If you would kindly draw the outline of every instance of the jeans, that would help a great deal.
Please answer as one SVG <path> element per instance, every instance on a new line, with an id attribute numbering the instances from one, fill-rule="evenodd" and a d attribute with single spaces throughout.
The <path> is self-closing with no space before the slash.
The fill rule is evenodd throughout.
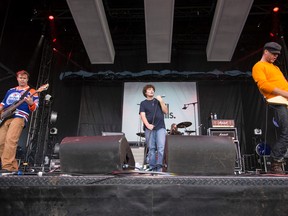
<path id="1" fill-rule="evenodd" d="M 164 128 L 162 128 L 158 130 L 151 130 L 153 131 L 146 129 L 145 132 L 145 136 L 146 142 L 149 147 L 148 157 L 149 167 L 149 168 L 153 170 L 160 171 L 162 170 L 163 160 L 164 155 L 164 151 L 166 136 L 166 129 Z"/>
<path id="2" fill-rule="evenodd" d="M 287 106 L 283 105 L 270 105 L 270 106 L 274 111 L 275 119 L 279 126 L 277 131 L 279 133 L 276 141 L 272 147 L 271 145 L 271 152 L 270 156 L 275 160 L 279 162 L 281 162 L 284 160 L 284 156 L 287 150 L 288 146 L 288 111 Z"/>

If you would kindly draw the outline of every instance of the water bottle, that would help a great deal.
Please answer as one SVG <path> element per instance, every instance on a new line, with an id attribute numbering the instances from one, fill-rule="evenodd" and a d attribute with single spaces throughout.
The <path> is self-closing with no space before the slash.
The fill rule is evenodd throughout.
<path id="1" fill-rule="evenodd" d="M 214 113 L 214 119 L 217 119 L 217 115 L 218 114 Z"/>
<path id="2" fill-rule="evenodd" d="M 213 117 L 213 113 L 210 114 L 210 119 L 213 120 L 214 116 Z"/>

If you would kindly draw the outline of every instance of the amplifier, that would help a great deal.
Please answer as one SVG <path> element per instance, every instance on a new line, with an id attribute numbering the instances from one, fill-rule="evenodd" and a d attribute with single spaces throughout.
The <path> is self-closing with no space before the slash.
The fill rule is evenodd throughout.
<path id="1" fill-rule="evenodd" d="M 230 137 L 234 140 L 238 140 L 237 129 L 235 128 L 209 128 L 207 132 L 208 135 L 211 136 L 219 136 Z"/>
<path id="2" fill-rule="evenodd" d="M 231 128 L 235 127 L 235 123 L 234 120 L 226 119 L 213 119 L 212 122 L 212 127 L 215 128 L 213 127 L 225 128 L 230 127 L 228 128 L 232 127 Z"/>
<path id="3" fill-rule="evenodd" d="M 216 136 L 231 137 L 234 141 L 235 149 L 236 153 L 235 164 L 235 171 L 240 172 L 241 172 L 242 168 L 242 160 L 240 146 L 238 139 L 237 130 L 237 128 L 231 128 L 227 127 L 229 128 L 209 128 L 207 131 L 207 135 L 210 136 Z"/>

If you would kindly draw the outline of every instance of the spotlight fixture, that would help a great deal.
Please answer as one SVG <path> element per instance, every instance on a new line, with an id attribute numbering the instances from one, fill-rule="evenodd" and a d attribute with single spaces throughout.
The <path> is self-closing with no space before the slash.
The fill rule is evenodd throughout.
<path id="1" fill-rule="evenodd" d="M 258 128 L 255 128 L 254 131 L 254 135 L 262 135 L 262 130 Z"/>
<path id="2" fill-rule="evenodd" d="M 46 94 L 45 97 L 45 101 L 50 101 L 50 100 L 52 96 L 48 94 Z"/>
<path id="3" fill-rule="evenodd" d="M 58 116 L 57 112 L 53 111 L 52 111 L 50 115 L 50 123 L 52 124 L 56 122 L 57 120 L 57 116 Z"/>
<path id="4" fill-rule="evenodd" d="M 275 6 L 273 9 L 274 14 L 275 13 L 278 13 L 280 9 L 279 7 Z"/>
<path id="5" fill-rule="evenodd" d="M 53 19 L 54 21 L 54 16 L 53 15 L 49 15 L 48 18 L 48 19 L 52 21 Z"/>
<path id="6" fill-rule="evenodd" d="M 269 33 L 270 37 L 272 37 L 272 38 L 276 36 L 276 34 L 272 32 Z"/>
<path id="7" fill-rule="evenodd" d="M 45 105 L 48 106 L 50 104 L 51 100 L 51 98 L 52 96 L 48 94 L 46 94 L 44 98 Z"/>
<path id="8" fill-rule="evenodd" d="M 58 133 L 58 129 L 54 127 L 50 129 L 50 134 L 52 135 L 56 135 Z"/>
<path id="9" fill-rule="evenodd" d="M 53 153 L 55 154 L 59 154 L 60 148 L 60 143 L 56 143 L 54 147 Z"/>

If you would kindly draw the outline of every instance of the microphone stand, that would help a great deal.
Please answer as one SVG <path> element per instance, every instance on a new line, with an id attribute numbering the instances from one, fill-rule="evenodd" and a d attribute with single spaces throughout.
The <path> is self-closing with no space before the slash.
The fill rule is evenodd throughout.
<path id="1" fill-rule="evenodd" d="M 195 104 L 199 102 L 191 102 L 193 103 L 184 104 L 184 107 L 181 109 L 187 109 L 189 105 L 193 105 L 194 117 L 194 121 L 195 133 L 197 136 L 198 132 L 197 134 L 198 127 L 196 127 L 196 113 Z"/>
<path id="2" fill-rule="evenodd" d="M 143 125 L 142 126 L 142 121 L 140 115 L 139 116 L 139 131 L 138 129 L 139 133 L 138 131 L 139 135 L 139 140 L 137 136 L 137 143 L 138 147 L 141 147 L 145 145 L 145 142 L 143 142 L 144 138 L 142 137 L 141 137 Z M 139 106 L 140 106 L 140 104 L 136 104 Z"/>

